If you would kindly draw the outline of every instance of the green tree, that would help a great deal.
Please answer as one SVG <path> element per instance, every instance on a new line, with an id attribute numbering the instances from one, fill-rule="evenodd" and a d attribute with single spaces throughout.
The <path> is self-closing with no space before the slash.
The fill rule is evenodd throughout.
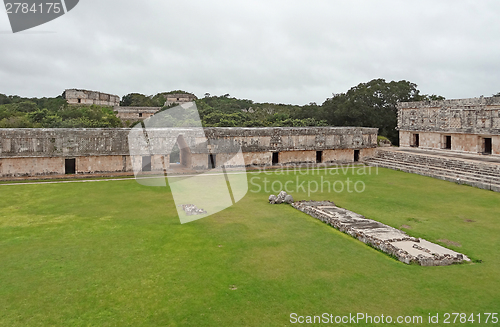
<path id="1" fill-rule="evenodd" d="M 388 137 L 393 144 L 398 144 L 397 117 L 397 102 L 419 101 L 433 99 L 441 99 L 443 98 L 435 95 L 421 95 L 416 84 L 404 80 L 387 82 L 383 79 L 375 79 L 367 83 L 362 83 L 350 89 L 344 94 L 337 94 L 323 103 L 323 115 L 329 124 L 337 126 L 354 126 L 379 127 L 379 134 Z"/>

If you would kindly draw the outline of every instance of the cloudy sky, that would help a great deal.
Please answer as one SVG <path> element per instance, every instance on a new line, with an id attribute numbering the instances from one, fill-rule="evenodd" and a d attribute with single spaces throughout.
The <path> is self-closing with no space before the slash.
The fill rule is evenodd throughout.
<path id="1" fill-rule="evenodd" d="M 193 92 L 198 96 L 227 94 L 260 102 L 304 104 L 311 102 L 321 103 L 333 93 L 345 92 L 353 86 L 377 78 L 389 80 L 407 80 L 417 84 L 422 93 L 443 95 L 447 98 L 461 98 L 491 95 L 500 91 L 500 0 L 467 1 L 463 0 L 313 0 L 307 1 L 287 0 L 187 0 L 183 1 L 145 0 L 97 1 L 81 0 L 74 9 L 58 19 L 24 32 L 12 34 L 5 9 L 0 11 L 0 93 L 36 97 L 60 95 L 65 88 L 81 88 L 121 95 L 135 92 L 150 94 L 177 89 Z"/>

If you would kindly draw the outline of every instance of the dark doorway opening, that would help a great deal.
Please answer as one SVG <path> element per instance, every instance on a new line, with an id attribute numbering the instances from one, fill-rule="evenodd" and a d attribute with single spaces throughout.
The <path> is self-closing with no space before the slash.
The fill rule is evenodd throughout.
<path id="1" fill-rule="evenodd" d="M 139 113 L 139 117 L 142 118 L 143 116 L 143 114 L 141 113 Z"/>
<path id="2" fill-rule="evenodd" d="M 413 142 L 412 146 L 415 147 L 419 147 L 419 134 L 413 134 Z"/>
<path id="3" fill-rule="evenodd" d="M 272 157 L 272 165 L 277 165 L 279 162 L 279 152 L 273 152 Z"/>
<path id="4" fill-rule="evenodd" d="M 179 163 L 180 163 L 180 149 L 178 145 L 178 143 L 176 143 L 173 148 L 171 152 L 170 153 L 170 158 L 169 162 L 174 164 Z"/>
<path id="5" fill-rule="evenodd" d="M 74 159 L 65 159 L 65 174 L 75 174 L 76 172 L 76 159 L 72 158 Z"/>
<path id="6" fill-rule="evenodd" d="M 484 154 L 492 154 L 492 139 L 490 138 L 484 138 Z"/>
<path id="7" fill-rule="evenodd" d="M 151 163 L 151 156 L 143 156 L 142 159 L 142 171 L 145 172 L 150 172 L 152 170 Z"/>
<path id="8" fill-rule="evenodd" d="M 212 169 L 216 167 L 216 155 L 214 154 L 209 154 L 208 159 L 208 165 L 209 169 Z"/>
<path id="9" fill-rule="evenodd" d="M 359 160 L 359 158 L 360 150 L 354 150 L 354 162 L 358 162 Z"/>
<path id="10" fill-rule="evenodd" d="M 446 136 L 445 139 L 446 137 L 445 144 L 445 149 L 447 149 L 451 150 L 451 136 Z"/>
<path id="11" fill-rule="evenodd" d="M 78 102 L 79 103 L 81 103 L 81 99 L 79 97 Z"/>
<path id="12" fill-rule="evenodd" d="M 316 151 L 316 163 L 322 163 L 322 157 L 323 151 Z"/>

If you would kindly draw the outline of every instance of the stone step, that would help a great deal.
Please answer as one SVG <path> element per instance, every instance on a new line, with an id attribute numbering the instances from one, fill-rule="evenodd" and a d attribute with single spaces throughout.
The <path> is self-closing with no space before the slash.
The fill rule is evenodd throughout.
<path id="1" fill-rule="evenodd" d="M 419 167 L 416 166 L 414 167 L 402 165 L 395 161 L 384 161 L 377 158 L 373 159 L 365 160 L 366 163 L 370 165 L 376 165 L 380 167 L 403 171 L 404 172 L 417 174 L 443 180 L 460 184 L 464 184 L 484 189 L 500 192 L 500 182 L 493 182 L 481 180 L 481 178 L 475 178 L 464 174 L 456 178 L 456 174 L 443 171 L 439 171 L 433 168 L 432 169 Z"/>
<path id="2" fill-rule="evenodd" d="M 373 163 L 385 164 L 396 163 L 399 167 L 404 166 L 410 169 L 414 169 L 424 171 L 432 171 L 435 173 L 440 173 L 447 176 L 456 178 L 467 179 L 485 183 L 500 183 L 500 176 L 485 176 L 481 174 L 474 171 L 451 171 L 443 168 L 437 167 L 431 167 L 424 165 L 414 164 L 410 164 L 406 162 L 402 162 L 386 159 L 374 158 L 369 161 Z"/>
<path id="3" fill-rule="evenodd" d="M 496 177 L 500 176 L 500 170 L 495 166 L 479 164 L 468 163 L 464 161 L 456 160 L 451 161 L 449 158 L 433 158 L 424 155 L 420 155 L 393 153 L 388 153 L 388 151 L 379 151 L 379 155 L 378 158 L 384 159 L 395 160 L 399 162 L 404 162 L 420 164 L 424 164 L 427 166 L 465 172 L 476 173 L 486 176 Z"/>

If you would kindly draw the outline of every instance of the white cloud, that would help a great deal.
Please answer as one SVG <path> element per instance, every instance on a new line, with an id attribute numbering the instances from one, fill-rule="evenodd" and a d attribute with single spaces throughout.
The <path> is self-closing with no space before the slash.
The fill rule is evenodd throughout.
<path id="1" fill-rule="evenodd" d="M 408 80 L 418 84 L 422 92 L 440 94 L 448 98 L 486 96 L 500 92 L 499 62 L 500 4 L 495 0 L 472 1 L 344 0 L 281 1 L 191 0 L 180 2 L 151 1 L 143 2 L 126 0 L 120 1 L 95 2 L 82 0 L 70 13 L 56 20 L 26 32 L 11 35 L 6 13 L 0 13 L 0 93 L 17 94 L 24 96 L 52 96 L 60 94 L 66 88 L 78 87 L 123 95 L 132 92 L 149 94 L 183 88 L 200 96 L 207 92 L 214 94 L 229 94 L 262 102 L 297 103 L 322 102 L 333 93 L 344 92 L 354 85 L 376 78 L 391 80 Z"/>

